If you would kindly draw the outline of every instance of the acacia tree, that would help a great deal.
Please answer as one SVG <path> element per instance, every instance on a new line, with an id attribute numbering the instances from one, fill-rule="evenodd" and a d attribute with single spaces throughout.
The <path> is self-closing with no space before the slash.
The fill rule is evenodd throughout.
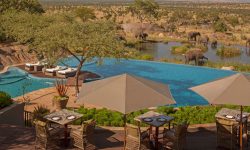
<path id="1" fill-rule="evenodd" d="M 91 20 L 96 18 L 95 14 L 93 9 L 86 7 L 80 7 L 82 8 L 77 8 L 75 11 L 75 13 L 77 17 L 81 18 L 81 20 L 85 22 L 86 21 Z"/>
<path id="2" fill-rule="evenodd" d="M 60 23 L 54 24 L 46 28 L 40 32 L 39 36 L 33 44 L 34 47 L 47 55 L 47 57 L 53 57 L 57 60 L 59 58 L 68 54 L 72 55 L 79 63 L 77 68 L 76 79 L 76 94 L 79 93 L 78 83 L 78 79 L 82 68 L 84 63 L 85 62 L 94 58 L 98 58 L 98 62 L 102 62 L 103 58 L 108 57 L 122 58 L 126 58 L 129 56 L 129 52 L 124 46 L 124 42 L 116 40 L 116 30 L 115 26 L 112 22 L 102 21 L 96 21 L 92 22 L 79 23 L 77 22 L 71 23 Z"/>
<path id="3" fill-rule="evenodd" d="M 150 20 L 158 18 L 158 14 L 159 6 L 154 0 L 135 0 L 133 4 L 128 7 L 128 11 L 131 12 L 132 16 L 136 16 L 140 21 L 142 23 L 146 20 L 152 21 Z"/>
<path id="4" fill-rule="evenodd" d="M 1 24 L 0 25 L 3 30 L 4 34 L 5 34 L 6 38 L 11 39 L 18 42 L 23 44 L 30 43 L 35 39 L 37 31 L 38 31 L 44 28 L 50 24 L 51 23 L 51 19 L 41 15 L 33 14 L 26 12 L 22 11 L 18 12 L 15 10 L 10 10 L 8 11 L 7 11 L 1 15 L 0 20 Z"/>

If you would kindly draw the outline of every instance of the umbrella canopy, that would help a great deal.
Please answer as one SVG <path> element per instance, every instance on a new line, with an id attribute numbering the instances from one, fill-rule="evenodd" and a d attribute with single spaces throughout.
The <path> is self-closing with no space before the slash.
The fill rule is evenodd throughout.
<path id="1" fill-rule="evenodd" d="M 80 91 L 79 96 L 76 102 L 82 104 L 89 104 L 97 106 L 105 107 L 109 109 L 117 111 L 125 114 L 142 109 L 157 106 L 171 104 L 175 104 L 175 103 L 169 89 L 168 85 L 167 85 L 149 80 L 139 77 L 126 74 L 115 76 L 101 80 L 91 82 L 83 84 L 82 88 Z"/>
<path id="2" fill-rule="evenodd" d="M 250 105 L 250 83 L 248 77 L 242 74 L 239 73 L 225 78 L 220 79 L 207 83 L 195 87 L 189 88 L 204 97 L 209 103 L 214 104 L 224 104 L 241 105 L 246 106 Z"/>
<path id="3" fill-rule="evenodd" d="M 191 88 L 189 88 L 202 96 L 207 99 L 208 102 L 212 104 L 224 104 L 241 105 L 241 109 L 240 128 L 240 146 L 241 150 L 243 148 L 242 133 L 243 126 L 242 123 L 242 106 L 249 106 L 250 104 L 250 91 L 249 93 L 250 86 L 249 77 L 246 76 L 242 74 L 239 73 L 234 75 L 214 81 L 198 86 Z"/>

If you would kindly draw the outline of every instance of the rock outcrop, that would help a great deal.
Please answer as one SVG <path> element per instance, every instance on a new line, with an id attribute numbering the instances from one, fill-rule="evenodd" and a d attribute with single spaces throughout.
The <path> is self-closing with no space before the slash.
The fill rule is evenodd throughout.
<path id="1" fill-rule="evenodd" d="M 151 33 L 159 33 L 164 32 L 164 29 L 159 26 L 155 24 L 146 23 L 140 24 L 142 23 L 128 23 L 126 24 L 122 24 L 121 27 L 124 31 L 124 32 L 128 33 L 132 33 L 136 34 L 142 32 L 150 34 Z"/>
<path id="2" fill-rule="evenodd" d="M 36 58 L 34 53 L 29 53 L 28 51 L 28 47 L 23 45 L 1 44 L 0 45 L 0 68 L 3 68 L 5 66 L 13 65 L 27 62 L 36 61 Z"/>

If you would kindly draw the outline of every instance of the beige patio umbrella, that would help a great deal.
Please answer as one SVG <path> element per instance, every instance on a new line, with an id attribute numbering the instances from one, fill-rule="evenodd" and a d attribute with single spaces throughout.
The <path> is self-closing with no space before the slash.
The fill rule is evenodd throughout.
<path id="1" fill-rule="evenodd" d="M 124 115 L 124 125 L 126 122 L 126 114 L 139 110 L 146 108 L 165 105 L 170 104 L 175 104 L 174 100 L 169 89 L 168 85 L 156 82 L 139 77 L 127 74 L 123 74 L 121 75 L 115 76 L 101 80 L 91 82 L 87 83 L 84 83 L 81 89 L 76 103 L 83 104 L 88 104 L 106 108 L 120 112 Z"/>
<path id="2" fill-rule="evenodd" d="M 249 106 L 250 104 L 250 83 L 248 77 L 240 73 L 224 78 L 220 79 L 207 83 L 195 87 L 189 88 L 204 97 L 209 103 L 214 104 L 225 104 L 240 105 L 241 107 L 240 131 L 240 145 L 242 149 L 242 106 Z"/>

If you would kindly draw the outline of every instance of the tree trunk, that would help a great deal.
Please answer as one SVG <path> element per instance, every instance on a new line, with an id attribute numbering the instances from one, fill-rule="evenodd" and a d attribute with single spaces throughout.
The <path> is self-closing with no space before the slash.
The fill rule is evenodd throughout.
<path id="1" fill-rule="evenodd" d="M 75 79 L 76 84 L 75 88 L 76 92 L 75 90 L 76 94 L 75 92 L 76 96 L 77 96 L 79 92 L 79 86 L 78 82 L 81 71 L 81 67 L 82 69 L 83 64 L 85 61 L 86 60 L 82 58 L 80 61 L 79 65 L 78 65 L 76 74 Z"/>

